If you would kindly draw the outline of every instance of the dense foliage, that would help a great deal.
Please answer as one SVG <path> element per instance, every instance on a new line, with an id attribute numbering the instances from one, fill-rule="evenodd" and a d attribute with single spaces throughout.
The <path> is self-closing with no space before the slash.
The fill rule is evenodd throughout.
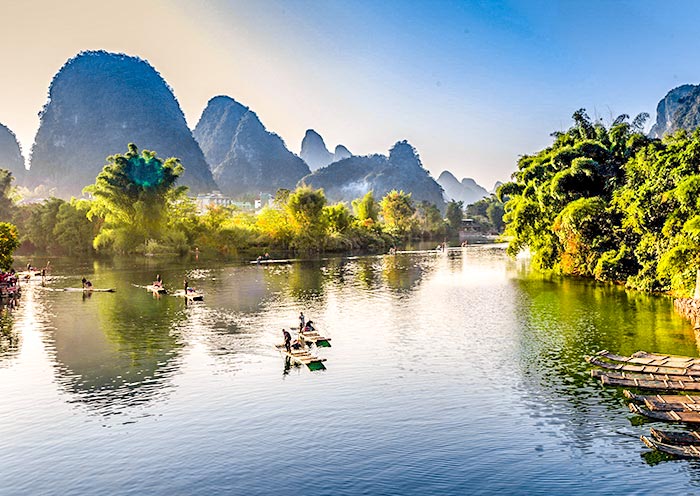
<path id="1" fill-rule="evenodd" d="M 378 202 L 372 192 L 352 201 L 352 207 L 343 202 L 329 204 L 323 190 L 304 186 L 292 191 L 280 189 L 271 203 L 257 212 L 242 211 L 234 207 L 211 206 L 200 211 L 192 198 L 187 197 L 185 188 L 176 185 L 185 167 L 176 159 L 161 160 L 153 151 L 139 151 L 135 144 L 129 144 L 127 153 L 110 156 L 94 184 L 83 190 L 92 198 L 67 201 L 52 197 L 38 202 L 16 202 L 11 174 L 0 170 L 0 214 L 18 224 L 22 251 L 59 255 L 85 255 L 93 253 L 186 253 L 193 250 L 228 255 L 242 250 L 279 251 L 387 250 L 392 246 L 410 239 L 442 239 L 448 232 L 448 225 L 437 206 L 423 201 L 416 204 L 410 194 L 393 190 Z M 451 217 L 461 219 L 461 204 Z"/>
<path id="2" fill-rule="evenodd" d="M 628 116 L 622 114 L 609 127 L 590 120 L 582 109 L 574 113 L 574 126 L 564 133 L 555 133 L 553 145 L 536 154 L 521 157 L 512 181 L 499 188 L 499 195 L 510 197 L 505 206 L 506 234 L 512 236 L 508 250 L 513 256 L 527 247 L 532 251 L 534 263 L 541 269 L 552 269 L 563 274 L 592 277 L 604 281 L 624 282 L 630 287 L 643 290 L 688 294 L 693 290 L 696 272 L 700 264 L 700 133 L 680 131 L 661 140 L 651 140 L 642 133 L 643 124 L 648 115 L 640 114 L 630 124 Z"/>

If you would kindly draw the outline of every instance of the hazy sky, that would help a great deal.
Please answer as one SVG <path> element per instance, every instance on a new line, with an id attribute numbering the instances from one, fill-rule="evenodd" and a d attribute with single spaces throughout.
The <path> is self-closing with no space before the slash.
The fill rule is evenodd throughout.
<path id="1" fill-rule="evenodd" d="M 655 120 L 655 105 L 673 86 L 700 81 L 698 24 L 700 20 L 700 2 L 590 1 L 336 1 L 252 0 L 248 1 L 122 0 L 118 2 L 1 0 L 2 24 L 0 31 L 0 121 L 16 132 L 27 156 L 38 125 L 37 114 L 45 102 L 50 81 L 67 59 L 86 49 L 102 49 L 139 56 L 149 61 L 172 87 L 192 128 L 210 97 L 224 93 L 255 110 L 267 128 L 281 135 L 291 150 L 298 153 L 305 130 L 312 127 L 323 136 L 329 149 L 341 142 L 355 154 L 384 153 L 397 140 L 406 139 L 418 149 L 425 167 L 435 176 L 447 168 L 459 178 L 472 177 L 489 189 L 496 180 L 506 180 L 515 169 L 517 157 L 548 145 L 552 131 L 568 128 L 572 112 L 581 107 L 609 122 L 616 114 L 649 112 Z"/>

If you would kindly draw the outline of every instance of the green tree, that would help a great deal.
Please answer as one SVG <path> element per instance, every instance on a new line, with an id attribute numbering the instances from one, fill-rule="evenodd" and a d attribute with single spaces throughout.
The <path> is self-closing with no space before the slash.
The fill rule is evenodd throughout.
<path id="1" fill-rule="evenodd" d="M 9 170 L 0 169 L 0 221 L 8 221 L 12 220 L 15 213 L 15 206 L 12 197 L 13 188 L 12 183 L 14 178 Z"/>
<path id="2" fill-rule="evenodd" d="M 370 191 L 363 196 L 360 200 L 359 198 L 352 201 L 352 205 L 355 217 L 362 223 L 365 225 L 370 225 L 376 223 L 379 217 L 379 207 L 374 198 L 373 191 Z"/>
<path id="3" fill-rule="evenodd" d="M 322 190 L 315 190 L 307 186 L 301 186 L 289 195 L 285 209 L 287 213 L 293 235 L 293 244 L 296 249 L 317 249 L 322 247 L 326 226 L 326 220 L 323 215 L 323 210 L 326 203 L 326 198 Z"/>
<path id="4" fill-rule="evenodd" d="M 453 200 L 447 203 L 446 212 L 445 216 L 450 230 L 453 235 L 459 232 L 461 228 L 464 213 L 463 210 L 463 201 L 457 201 Z"/>
<path id="5" fill-rule="evenodd" d="M 90 202 L 86 200 L 76 200 L 74 197 L 69 203 L 63 202 L 59 207 L 55 217 L 55 224 L 52 230 L 53 237 L 61 252 L 71 256 L 78 254 L 90 254 L 93 250 L 92 242 L 98 230 L 98 223 L 87 218 L 87 213 L 90 208 Z"/>
<path id="6" fill-rule="evenodd" d="M 178 159 L 170 158 L 164 161 L 157 157 L 155 152 L 144 150 L 139 154 L 136 145 L 129 143 L 127 153 L 114 155 L 107 158 L 107 163 L 93 185 L 86 187 L 83 192 L 93 195 L 94 200 L 88 213 L 89 219 L 100 218 L 104 219 L 104 225 L 94 240 L 95 249 L 111 249 L 118 252 L 128 252 L 133 251 L 149 239 L 160 239 L 161 230 L 166 224 L 166 217 L 168 206 L 182 197 L 186 188 L 182 187 L 175 188 L 175 183 L 184 170 Z"/>
<path id="7" fill-rule="evenodd" d="M 415 210 L 414 204 L 410 193 L 405 193 L 401 191 L 392 190 L 384 196 L 380 203 L 381 207 L 381 212 L 386 229 L 391 233 L 400 236 L 404 236 L 410 233 L 414 221 L 413 217 Z"/>
<path id="8" fill-rule="evenodd" d="M 0 270 L 8 270 L 12 267 L 14 250 L 19 246 L 19 239 L 16 227 L 12 224 L 4 222 L 0 222 Z"/>

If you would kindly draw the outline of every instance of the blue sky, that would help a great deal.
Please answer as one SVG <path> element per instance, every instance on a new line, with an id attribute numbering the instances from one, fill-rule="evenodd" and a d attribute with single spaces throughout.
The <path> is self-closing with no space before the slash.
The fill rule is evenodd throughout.
<path id="1" fill-rule="evenodd" d="M 447 168 L 459 178 L 472 177 L 489 189 L 496 180 L 506 180 L 516 167 L 517 157 L 548 145 L 552 131 L 568 128 L 573 111 L 584 106 L 590 115 L 608 121 L 621 113 L 649 112 L 653 121 L 657 103 L 673 86 L 700 81 L 698 23 L 700 19 L 700 2 L 590 1 L 583 2 L 375 1 L 245 1 L 125 0 L 117 5 L 75 0 L 59 4 L 43 0 L 29 6 L 8 4 L 4 10 L 16 21 L 0 35 L 0 57 L 7 71 L 0 80 L 0 121 L 16 131 L 27 153 L 38 124 L 36 114 L 45 101 L 49 81 L 65 60 L 83 49 L 106 49 L 141 56 L 155 66 L 173 88 L 192 127 L 209 99 L 217 94 L 228 94 L 256 111 L 267 128 L 282 136 L 291 150 L 298 152 L 305 129 L 314 128 L 324 137 L 330 149 L 340 142 L 357 154 L 384 152 L 398 139 L 408 139 L 418 150 L 425 166 L 436 176 Z"/>

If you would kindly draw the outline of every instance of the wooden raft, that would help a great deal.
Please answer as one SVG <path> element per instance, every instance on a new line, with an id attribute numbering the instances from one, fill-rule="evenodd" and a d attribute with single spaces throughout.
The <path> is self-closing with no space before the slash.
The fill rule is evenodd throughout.
<path id="1" fill-rule="evenodd" d="M 700 358 L 674 355 L 667 355 L 650 353 L 643 351 L 639 351 L 630 356 L 623 356 L 614 354 L 604 350 L 596 354 L 596 356 L 605 358 L 609 360 L 631 364 L 641 365 L 660 366 L 688 369 L 695 369 L 700 370 Z"/>
<path id="2" fill-rule="evenodd" d="M 700 445 L 700 433 L 696 431 L 669 431 L 652 428 L 649 429 L 653 437 L 658 441 L 664 443 L 678 445 Z"/>
<path id="3" fill-rule="evenodd" d="M 179 290 L 172 294 L 177 297 L 183 297 L 187 299 L 187 301 L 193 302 L 196 301 L 204 301 L 204 294 L 199 291 L 190 291 L 186 292 L 183 290 Z"/>
<path id="4" fill-rule="evenodd" d="M 638 414 L 652 419 L 671 422 L 700 423 L 700 412 L 676 411 L 653 411 L 630 402 L 629 408 L 632 413 Z"/>
<path id="5" fill-rule="evenodd" d="M 161 286 L 149 285 L 145 288 L 149 291 L 153 293 L 160 294 L 164 294 L 168 291 L 163 287 Z"/>
<path id="6" fill-rule="evenodd" d="M 649 410 L 664 411 L 700 411 L 700 396 L 684 395 L 655 395 L 649 396 L 636 394 L 624 389 L 623 393 L 628 399 L 644 404 Z"/>
<path id="7" fill-rule="evenodd" d="M 308 350 L 304 349 L 296 350 L 292 348 L 291 352 L 287 351 L 284 344 L 274 345 L 278 351 L 289 358 L 296 363 L 307 366 L 310 368 L 321 365 L 321 367 L 326 360 L 325 358 L 320 358 L 311 354 Z"/>
<path id="8" fill-rule="evenodd" d="M 630 363 L 619 361 L 609 361 L 598 356 L 585 357 L 586 361 L 592 365 L 611 370 L 635 373 L 646 373 L 667 375 L 692 376 L 700 376 L 700 367 L 694 368 L 680 367 L 657 365 L 645 365 Z"/>
<path id="9" fill-rule="evenodd" d="M 647 446 L 652 449 L 676 456 L 686 458 L 700 458 L 700 447 L 692 445 L 685 446 L 669 444 L 657 441 L 659 440 L 649 438 L 645 436 L 641 436 L 640 438 L 644 443 Z"/>
<path id="10" fill-rule="evenodd" d="M 650 374 L 644 375 L 612 372 L 608 373 L 598 370 L 592 370 L 591 375 L 596 378 L 599 378 L 604 385 L 628 387 L 647 389 L 678 391 L 700 391 L 700 382 L 693 379 L 700 379 L 699 377 L 691 376 L 659 375 Z"/>
<path id="11" fill-rule="evenodd" d="M 326 347 L 330 347 L 330 342 L 331 338 L 323 336 L 316 331 L 312 331 L 306 332 L 300 331 L 298 336 L 302 339 L 307 343 L 312 343 L 318 346 Z"/>

